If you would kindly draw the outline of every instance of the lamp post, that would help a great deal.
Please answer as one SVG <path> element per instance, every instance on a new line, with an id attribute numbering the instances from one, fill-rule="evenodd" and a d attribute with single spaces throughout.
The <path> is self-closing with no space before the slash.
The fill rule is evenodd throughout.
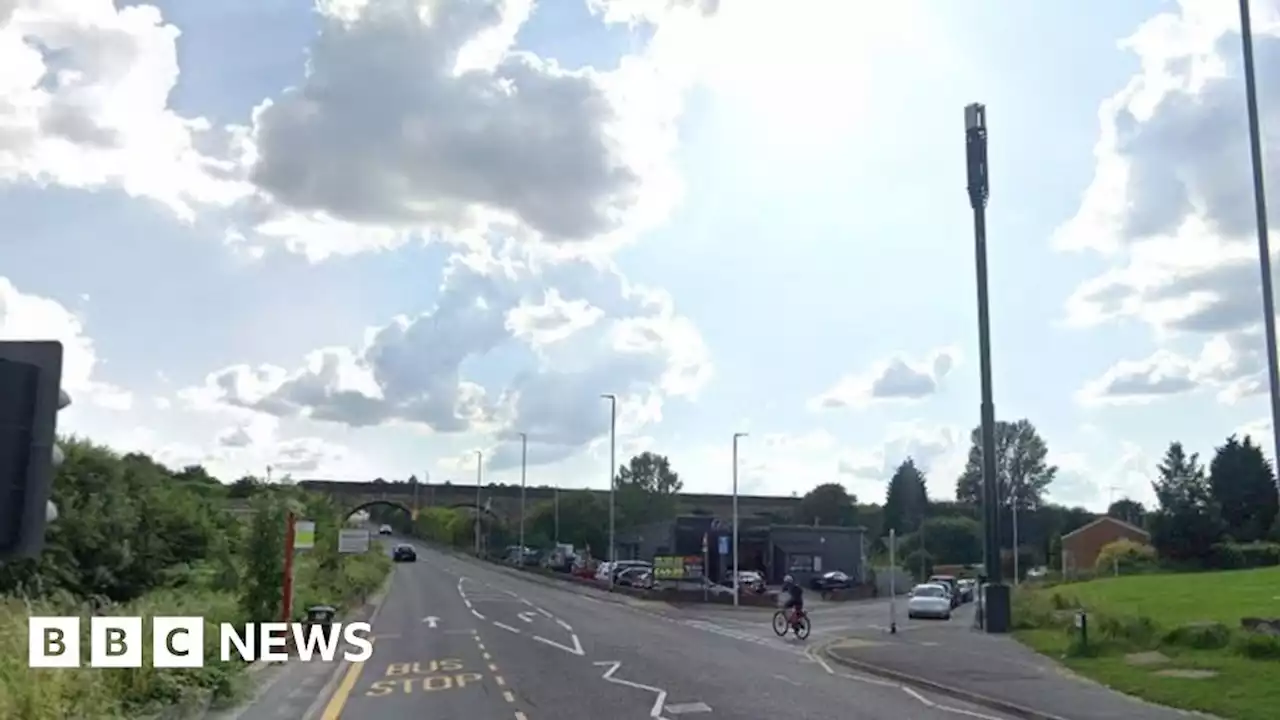
<path id="1" fill-rule="evenodd" d="M 1280 459 L 1280 361 L 1277 356 L 1277 338 L 1273 287 L 1269 246 L 1267 210 L 1254 63 L 1253 43 L 1249 0 L 1239 0 L 1242 41 L 1243 65 L 1251 154 L 1257 237 L 1261 278 L 1264 329 L 1268 364 L 1268 375 L 1272 418 L 1273 450 Z M 1277 477 L 1277 492 L 1280 492 L 1280 477 Z"/>
<path id="2" fill-rule="evenodd" d="M 609 581 L 610 587 L 613 587 L 614 575 L 612 563 L 616 562 L 615 553 L 615 508 L 616 438 L 617 396 L 613 394 L 602 394 L 602 398 L 610 401 L 610 456 L 609 479 L 609 505 L 608 560 L 610 564 Z"/>
<path id="3" fill-rule="evenodd" d="M 475 519 L 474 534 L 475 552 L 478 557 L 481 552 L 481 499 L 483 451 L 477 450 L 475 453 L 477 458 L 476 475 L 476 482 L 477 486 L 475 504 Z"/>
<path id="4" fill-rule="evenodd" d="M 995 633 L 1007 633 L 1009 621 L 1009 588 L 1002 581 L 1001 546 L 999 540 L 999 493 L 995 451 L 995 413 L 993 404 L 985 212 L 989 197 L 986 109 L 982 104 L 974 103 L 965 107 L 965 123 L 968 194 L 973 213 L 978 316 L 981 393 L 981 429 L 987 586 L 986 593 L 987 631 Z"/>
<path id="5" fill-rule="evenodd" d="M 739 440 L 749 435 L 745 433 L 739 432 L 733 434 L 732 445 L 732 461 L 733 467 L 732 478 L 732 520 L 733 530 L 732 545 L 733 560 L 732 564 L 733 580 L 734 606 L 740 605 L 739 590 L 739 523 L 738 500 L 738 456 Z"/>
<path id="6" fill-rule="evenodd" d="M 521 459 L 521 488 L 520 511 L 519 542 L 520 546 L 519 557 L 521 566 L 524 566 L 525 552 L 525 518 L 526 496 L 527 452 L 527 433 L 520 433 L 522 450 Z"/>

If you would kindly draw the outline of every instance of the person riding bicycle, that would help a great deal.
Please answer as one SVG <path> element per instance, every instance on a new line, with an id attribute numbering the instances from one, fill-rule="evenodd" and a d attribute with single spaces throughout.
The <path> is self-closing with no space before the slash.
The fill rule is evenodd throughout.
<path id="1" fill-rule="evenodd" d="M 782 591 L 788 596 L 783 608 L 790 611 L 788 620 L 794 625 L 799 619 L 803 611 L 803 589 L 800 585 L 796 583 L 791 575 L 785 575 L 783 582 Z"/>

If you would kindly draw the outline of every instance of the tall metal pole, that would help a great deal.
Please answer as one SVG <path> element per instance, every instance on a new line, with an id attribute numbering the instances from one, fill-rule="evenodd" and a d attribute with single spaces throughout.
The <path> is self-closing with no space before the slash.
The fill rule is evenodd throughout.
<path id="1" fill-rule="evenodd" d="M 1253 43 L 1249 0 L 1239 0 L 1240 9 L 1243 61 L 1251 152 L 1258 246 L 1260 259 L 1265 340 L 1267 348 L 1268 372 L 1271 406 L 1274 457 L 1280 465 L 1280 361 L 1277 356 L 1277 339 L 1266 199 L 1254 63 Z M 1277 492 L 1280 493 L 1280 469 L 1276 474 Z"/>
<path id="2" fill-rule="evenodd" d="M 553 491 L 554 523 L 554 542 L 559 546 L 560 514 L 560 501 L 559 488 L 555 487 Z"/>
<path id="3" fill-rule="evenodd" d="M 1019 557 L 1020 553 L 1019 544 L 1019 504 L 1020 500 L 1016 486 L 1013 490 L 1012 505 L 1012 536 L 1013 556 L 1012 560 L 1013 580 L 1014 587 L 1020 585 L 1020 566 Z"/>
<path id="4" fill-rule="evenodd" d="M 527 453 L 527 433 L 520 433 L 522 444 L 521 469 L 521 489 L 520 512 L 519 540 L 520 550 L 519 558 L 521 566 L 524 566 L 525 554 L 525 519 L 526 497 Z"/>
<path id="5" fill-rule="evenodd" d="M 611 588 L 614 583 L 614 568 L 612 563 L 616 562 L 615 551 L 615 521 L 616 517 L 615 502 L 616 483 L 615 474 L 617 470 L 616 457 L 616 437 L 617 397 L 613 394 L 603 394 L 601 397 L 610 401 L 610 458 L 609 481 L 609 515 L 608 562 L 610 563 L 609 582 Z"/>
<path id="6" fill-rule="evenodd" d="M 481 498 L 483 451 L 477 450 L 476 453 L 477 458 L 476 477 L 475 519 L 474 534 L 475 552 L 478 557 L 481 552 Z"/>
<path id="7" fill-rule="evenodd" d="M 986 109 L 982 104 L 974 103 L 965 107 L 966 150 L 968 193 L 973 212 L 978 314 L 981 393 L 981 432 L 983 475 L 987 588 L 988 632 L 1007 632 L 1009 617 L 1009 588 L 1003 585 L 999 525 L 999 493 L 995 449 L 995 417 L 992 382 L 985 212 L 989 197 Z"/>
<path id="8" fill-rule="evenodd" d="M 736 433 L 733 435 L 732 446 L 733 479 L 732 486 L 732 555 L 734 606 L 740 605 L 739 590 L 739 522 L 738 499 L 738 451 L 739 439 L 747 436 L 747 433 Z"/>

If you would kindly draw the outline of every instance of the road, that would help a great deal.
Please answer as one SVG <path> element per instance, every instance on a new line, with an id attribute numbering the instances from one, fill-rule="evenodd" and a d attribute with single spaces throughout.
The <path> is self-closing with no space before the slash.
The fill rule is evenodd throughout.
<path id="1" fill-rule="evenodd" d="M 398 565 L 388 595 L 373 620 L 374 655 L 367 663 L 339 668 L 306 713 L 269 691 L 237 717 L 246 720 L 290 717 L 311 720 L 389 720 L 427 717 L 437 720 L 625 720 L 657 719 L 756 720 L 772 717 L 801 717 L 812 720 L 955 720 L 962 717 L 995 720 L 1007 718 L 951 699 L 933 698 L 878 679 L 855 676 L 818 658 L 823 623 L 834 616 L 835 608 L 816 607 L 814 632 L 807 642 L 777 639 L 768 624 L 769 611 L 728 609 L 695 613 L 529 578 L 517 572 L 420 548 L 419 562 Z M 881 603 L 869 603 L 845 615 L 870 622 L 888 614 Z"/>

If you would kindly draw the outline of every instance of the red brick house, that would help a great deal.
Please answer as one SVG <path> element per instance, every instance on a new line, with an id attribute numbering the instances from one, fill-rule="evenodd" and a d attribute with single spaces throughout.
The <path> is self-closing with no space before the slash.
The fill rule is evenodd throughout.
<path id="1" fill-rule="evenodd" d="M 1103 516 L 1071 532 L 1061 536 L 1062 562 L 1063 574 L 1068 576 L 1080 572 L 1092 572 L 1102 547 L 1121 538 L 1144 544 L 1150 544 L 1151 539 L 1149 533 L 1131 524 L 1109 516 Z"/>

